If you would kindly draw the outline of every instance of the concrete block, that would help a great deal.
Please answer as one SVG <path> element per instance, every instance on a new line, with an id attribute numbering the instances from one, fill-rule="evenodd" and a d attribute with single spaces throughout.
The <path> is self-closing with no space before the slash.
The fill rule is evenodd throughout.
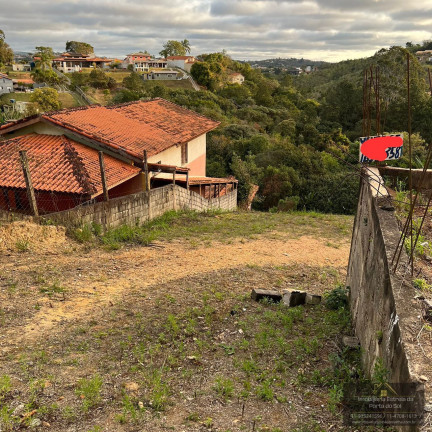
<path id="1" fill-rule="evenodd" d="M 284 304 L 290 307 L 296 307 L 294 306 L 304 305 L 306 301 L 306 292 L 297 290 L 287 291 L 289 290 L 283 292 L 283 300 Z"/>
<path id="2" fill-rule="evenodd" d="M 315 305 L 320 304 L 322 300 L 322 297 L 319 295 L 311 294 L 307 293 L 306 296 L 306 304 Z"/>
<path id="3" fill-rule="evenodd" d="M 259 300 L 267 299 L 272 301 L 276 303 L 280 302 L 282 299 L 282 295 L 280 292 L 272 290 L 254 289 L 253 289 L 251 293 L 251 298 L 256 301 L 261 301 Z"/>

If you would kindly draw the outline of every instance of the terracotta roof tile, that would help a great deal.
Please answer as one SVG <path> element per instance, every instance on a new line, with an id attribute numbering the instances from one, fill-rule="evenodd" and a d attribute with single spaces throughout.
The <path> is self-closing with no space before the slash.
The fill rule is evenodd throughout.
<path id="1" fill-rule="evenodd" d="M 34 80 L 30 79 L 12 79 L 13 83 L 15 83 L 20 84 L 18 83 L 27 84 L 33 84 L 35 83 Z"/>
<path id="2" fill-rule="evenodd" d="M 149 124 L 171 135 L 181 142 L 187 142 L 217 127 L 221 123 L 212 120 L 204 116 L 161 98 L 157 99 L 126 104 L 119 106 L 107 107 L 118 112 L 122 112 L 126 117 L 133 119 L 141 124 Z"/>
<path id="3" fill-rule="evenodd" d="M 0 187 L 21 188 L 26 187 L 19 158 L 19 150 L 27 150 L 29 165 L 33 186 L 36 190 L 82 194 L 94 196 L 102 193 L 102 185 L 100 173 L 98 151 L 71 140 L 64 136 L 30 134 L 0 142 Z M 140 172 L 140 168 L 127 164 L 105 154 L 104 161 L 108 188 L 113 187 L 135 176 Z"/>
<path id="4" fill-rule="evenodd" d="M 7 74 L 1 73 L 0 74 L 0 78 L 3 79 L 7 79 L 11 80 L 11 79 Z"/>
<path id="5" fill-rule="evenodd" d="M 150 101 L 140 101 L 114 106 L 105 107 L 97 105 L 75 109 L 70 109 L 44 114 L 43 118 L 58 125 L 108 145 L 115 149 L 120 149 L 137 158 L 142 158 L 143 151 L 147 150 L 149 156 L 157 154 L 171 147 L 191 140 L 217 127 L 219 123 L 194 112 L 162 99 L 155 99 Z"/>

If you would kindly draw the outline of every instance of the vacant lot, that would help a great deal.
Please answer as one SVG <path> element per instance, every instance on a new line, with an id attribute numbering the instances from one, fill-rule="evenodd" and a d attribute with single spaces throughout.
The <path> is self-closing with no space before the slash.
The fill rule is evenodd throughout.
<path id="1" fill-rule="evenodd" d="M 344 282 L 348 257 L 352 217 L 300 213 L 290 214 L 235 213 L 198 215 L 172 214 L 140 230 L 125 228 L 101 237 L 84 230 L 75 234 L 83 243 L 70 240 L 54 227 L 37 228 L 37 239 L 31 236 L 32 225 L 17 223 L 3 228 L 0 241 L 1 288 L 0 297 L 0 424 L 3 431 L 29 427 L 59 431 L 299 431 L 350 430 L 341 424 L 340 403 L 342 385 L 358 373 L 358 355 L 340 348 L 341 334 L 350 334 L 349 318 L 345 309 L 329 310 L 322 305 L 289 309 L 279 305 L 253 302 L 250 298 L 251 288 L 298 288 L 321 294 Z M 141 239 L 152 238 L 149 248 L 139 245 Z"/>
<path id="2" fill-rule="evenodd" d="M 26 93 L 22 92 L 16 92 L 12 93 L 4 94 L 0 97 L 0 104 L 10 104 L 10 99 L 14 99 L 17 101 L 31 102 L 30 101 L 32 93 L 30 92 Z M 76 100 L 72 94 L 65 92 L 59 92 L 59 101 L 61 102 L 62 108 L 71 108 L 77 106 L 78 104 Z"/>

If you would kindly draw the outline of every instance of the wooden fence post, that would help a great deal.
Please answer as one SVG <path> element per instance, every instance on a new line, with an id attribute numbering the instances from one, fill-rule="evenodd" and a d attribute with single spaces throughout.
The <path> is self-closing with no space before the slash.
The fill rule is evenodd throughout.
<path id="1" fill-rule="evenodd" d="M 186 174 L 186 181 L 187 191 L 189 191 L 189 171 L 187 171 Z"/>
<path id="2" fill-rule="evenodd" d="M 143 158 L 144 156 L 143 163 L 144 168 L 145 186 L 145 191 L 147 191 L 150 189 L 149 180 L 148 161 L 147 154 L 147 150 L 144 150 Z"/>
<path id="3" fill-rule="evenodd" d="M 25 180 L 27 193 L 31 208 L 32 211 L 35 216 L 39 216 L 35 195 L 34 190 L 31 179 L 28 162 L 27 156 L 27 152 L 26 150 L 19 151 L 21 163 Z"/>
<path id="4" fill-rule="evenodd" d="M 109 196 L 107 184 L 106 179 L 104 163 L 104 155 L 102 151 L 99 151 L 99 160 L 101 175 L 102 185 L 103 189 L 104 201 L 109 201 Z"/>

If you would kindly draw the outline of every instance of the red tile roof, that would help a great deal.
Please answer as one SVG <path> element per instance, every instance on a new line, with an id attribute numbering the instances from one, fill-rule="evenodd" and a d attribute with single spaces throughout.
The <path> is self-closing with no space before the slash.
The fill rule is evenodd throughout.
<path id="1" fill-rule="evenodd" d="M 3 79 L 9 79 L 9 80 L 11 79 L 7 74 L 1 73 L 0 74 L 0 78 Z"/>
<path id="2" fill-rule="evenodd" d="M 15 83 L 20 84 L 18 83 L 27 84 L 33 84 L 35 83 L 34 80 L 30 79 L 12 79 L 13 83 Z"/>
<path id="3" fill-rule="evenodd" d="M 141 101 L 105 107 L 97 105 L 65 110 L 44 114 L 43 118 L 55 124 L 110 146 L 114 149 L 126 151 L 130 156 L 142 159 L 143 150 L 147 150 L 149 156 L 157 154 L 173 146 L 187 142 L 217 127 L 219 123 L 194 112 L 162 99 L 155 99 L 148 101 Z"/>
<path id="4" fill-rule="evenodd" d="M 61 135 L 48 135 L 30 134 L 0 142 L 0 187 L 21 188 L 26 187 L 19 157 L 19 150 L 27 150 L 27 154 L 33 186 L 36 190 L 81 194 L 95 196 L 103 192 L 100 172 L 98 152 L 92 149 Z M 126 163 L 104 154 L 104 163 L 108 188 L 111 188 L 135 176 L 140 172 L 139 168 Z"/>
<path id="5" fill-rule="evenodd" d="M 114 60 L 109 58 L 89 57 L 74 57 L 72 56 L 68 57 L 62 56 L 53 59 L 54 62 L 65 61 L 80 61 L 89 63 L 96 62 L 104 62 L 109 63 L 113 61 Z"/>

